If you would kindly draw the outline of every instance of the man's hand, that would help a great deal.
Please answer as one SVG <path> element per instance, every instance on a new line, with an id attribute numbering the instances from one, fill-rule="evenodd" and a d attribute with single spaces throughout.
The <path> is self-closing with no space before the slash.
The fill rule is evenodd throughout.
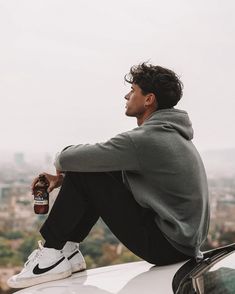
<path id="1" fill-rule="evenodd" d="M 45 173 L 42 173 L 43 176 L 44 174 L 49 184 L 49 186 L 47 190 L 48 192 L 49 193 L 55 189 L 56 188 L 60 187 L 62 184 L 64 176 L 59 172 L 57 172 L 57 175 L 53 175 Z M 33 191 L 37 182 L 38 182 L 39 178 L 40 177 L 36 177 L 33 181 L 31 185 L 31 189 L 33 193 Z"/>

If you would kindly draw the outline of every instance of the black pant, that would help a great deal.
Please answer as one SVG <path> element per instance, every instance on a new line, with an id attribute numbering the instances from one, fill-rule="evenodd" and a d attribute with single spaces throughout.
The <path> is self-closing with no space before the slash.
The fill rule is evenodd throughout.
<path id="1" fill-rule="evenodd" d="M 154 220 L 154 211 L 141 207 L 135 200 L 132 194 L 123 183 L 121 172 L 111 172 L 107 173 L 99 172 L 90 173 L 74 172 L 67 172 L 64 179 L 62 186 L 54 204 L 48 217 L 40 231 L 41 234 L 46 241 L 45 246 L 57 249 L 61 249 L 67 241 L 81 242 L 85 239 L 100 216 L 106 224 L 117 238 L 130 250 L 138 256 L 151 263 L 159 265 L 164 265 L 188 259 L 189 257 L 175 249 L 166 239 L 158 228 Z"/>

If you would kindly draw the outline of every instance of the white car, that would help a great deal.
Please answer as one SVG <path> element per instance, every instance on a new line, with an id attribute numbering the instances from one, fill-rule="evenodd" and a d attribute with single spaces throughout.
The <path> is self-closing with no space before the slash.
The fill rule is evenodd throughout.
<path id="1" fill-rule="evenodd" d="M 16 292 L 19 294 L 115 294 L 186 294 L 235 294 L 235 244 L 223 247 L 209 251 L 204 254 L 204 259 L 198 262 L 194 259 L 188 261 L 167 266 L 158 267 L 143 261 L 97 268 L 74 274 L 70 277 L 62 280 L 45 283 L 22 290 Z"/>

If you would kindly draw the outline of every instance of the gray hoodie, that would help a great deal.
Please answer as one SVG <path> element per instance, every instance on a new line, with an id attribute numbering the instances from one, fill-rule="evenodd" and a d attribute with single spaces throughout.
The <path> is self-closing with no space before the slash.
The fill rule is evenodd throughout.
<path id="1" fill-rule="evenodd" d="M 209 209 L 207 180 L 204 167 L 199 154 L 192 142 L 193 130 L 188 115 L 185 111 L 172 108 L 156 111 L 140 126 L 130 131 L 118 135 L 104 143 L 73 145 L 62 151 L 56 159 L 55 166 L 58 170 L 67 171 L 90 172 L 122 171 L 125 182 L 131 190 L 136 200 L 141 206 L 155 210 L 155 220 L 157 225 L 172 245 L 182 252 L 191 256 L 201 257 L 200 247 L 207 235 L 209 223 Z"/>

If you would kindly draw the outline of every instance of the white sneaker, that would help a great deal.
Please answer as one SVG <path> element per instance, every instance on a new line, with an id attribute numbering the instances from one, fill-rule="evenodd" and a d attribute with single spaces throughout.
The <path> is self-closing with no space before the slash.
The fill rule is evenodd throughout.
<path id="1" fill-rule="evenodd" d="M 86 268 L 86 263 L 82 254 L 81 255 L 81 251 L 79 249 L 79 243 L 72 242 L 68 241 L 65 245 L 63 249 L 63 252 L 65 256 L 66 256 L 70 263 L 71 264 L 72 272 L 73 273 L 85 270 Z"/>
<path id="2" fill-rule="evenodd" d="M 28 259 L 24 265 L 24 267 L 20 273 L 9 278 L 7 282 L 8 285 L 13 288 L 23 288 L 50 281 L 66 278 L 72 274 L 71 266 L 67 259 L 63 254 L 62 250 L 58 250 L 51 248 L 47 248 L 43 247 L 42 242 L 38 241 L 39 248 L 33 251 L 28 258 Z"/>

